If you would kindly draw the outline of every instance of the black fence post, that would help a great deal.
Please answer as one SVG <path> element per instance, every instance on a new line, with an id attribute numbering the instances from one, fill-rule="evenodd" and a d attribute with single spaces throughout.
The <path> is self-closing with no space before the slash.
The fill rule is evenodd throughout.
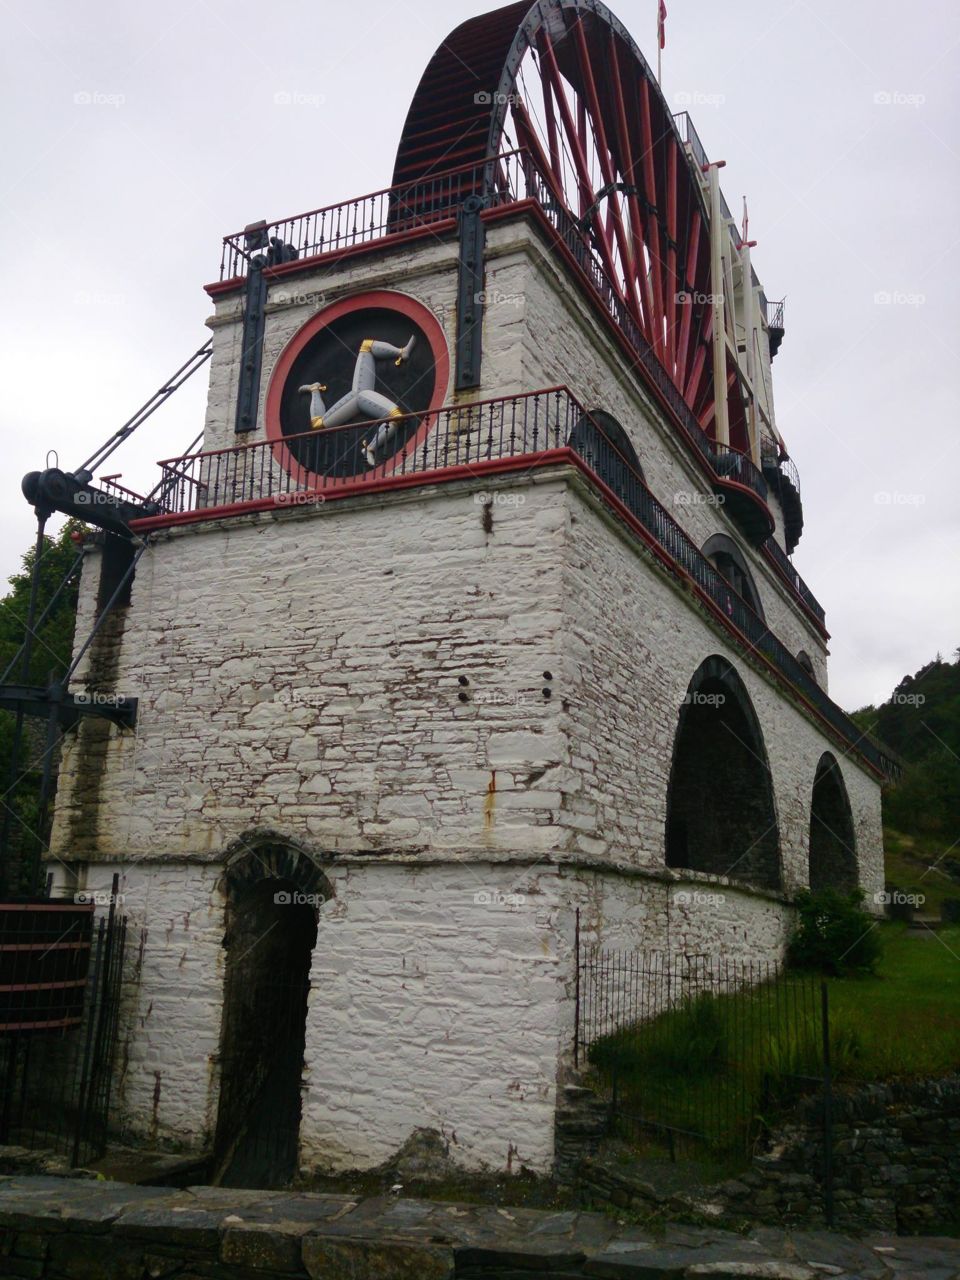
<path id="1" fill-rule="evenodd" d="M 821 981 L 821 1023 L 823 1062 L 823 1131 L 824 1153 L 823 1167 L 824 1177 L 824 1206 L 827 1225 L 832 1227 L 834 1223 L 833 1147 L 833 1113 L 832 1074 L 830 1048 L 828 987 L 826 981 Z"/>
<path id="2" fill-rule="evenodd" d="M 581 1016 L 580 963 L 580 908 L 577 906 L 575 917 L 575 1023 L 574 1062 L 575 1068 L 579 1069 L 580 1020 Z"/>

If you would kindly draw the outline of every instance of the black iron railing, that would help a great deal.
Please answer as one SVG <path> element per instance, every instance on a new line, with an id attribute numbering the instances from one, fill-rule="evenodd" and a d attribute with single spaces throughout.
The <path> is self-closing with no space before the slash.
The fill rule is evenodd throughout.
<path id="1" fill-rule="evenodd" d="M 0 1077 L 5 1081 L 0 1101 L 0 1143 L 62 1153 L 74 1167 L 102 1155 L 107 1145 L 125 941 L 127 920 L 116 911 L 118 878 L 114 877 L 109 912 L 94 919 L 94 906 L 99 895 L 78 895 L 77 902 L 48 899 L 0 906 L 7 931 L 0 948 L 0 966 L 6 979 L 0 991 L 3 1018 L 0 1024 Z M 17 905 L 21 919 L 12 925 Z"/>
<path id="2" fill-rule="evenodd" d="M 376 423 L 348 426 L 168 460 L 162 463 L 165 509 L 170 514 L 209 509 L 212 513 L 235 504 L 271 502 L 282 506 L 319 504 L 346 486 L 361 494 L 365 487 L 431 482 L 453 473 L 482 475 L 487 470 L 516 470 L 525 458 L 531 468 L 553 450 L 570 449 L 580 457 L 588 474 L 602 485 L 602 493 L 621 505 L 615 509 L 636 521 L 673 571 L 699 591 L 746 647 L 764 656 L 842 738 L 882 772 L 890 766 L 883 753 L 820 688 L 790 650 L 768 629 L 765 622 L 732 588 L 646 486 L 643 479 L 566 387 L 557 387 L 394 419 L 390 455 L 370 466 L 365 458 L 379 427 Z"/>
<path id="3" fill-rule="evenodd" d="M 829 1020 L 823 984 L 818 976 L 791 972 L 774 962 L 736 962 L 702 954 L 651 953 L 578 946 L 575 1057 L 580 1067 L 590 1069 L 594 1086 L 608 1100 L 611 1132 L 632 1145 L 664 1147 L 673 1159 L 702 1156 L 707 1152 L 748 1157 L 771 1124 L 777 1122 L 803 1095 L 819 1093 L 826 1103 L 830 1098 L 830 1077 L 825 1068 L 829 1047 Z M 724 886 L 701 884 L 679 888 L 673 900 L 677 910 L 715 911 L 727 891 Z"/>
<path id="4" fill-rule="evenodd" d="M 783 548 L 771 536 L 762 545 L 762 550 L 772 560 L 782 576 L 809 610 L 814 614 L 821 624 L 825 626 L 825 611 L 793 565 Z"/>
<path id="5" fill-rule="evenodd" d="M 532 199 L 540 208 L 557 237 L 581 269 L 595 295 L 637 355 L 637 359 L 682 426 L 689 442 L 720 480 L 733 479 L 751 489 L 765 503 L 769 489 L 761 471 L 747 455 L 729 448 L 718 450 L 640 329 L 618 289 L 607 275 L 601 259 L 580 222 L 557 199 L 528 150 L 520 149 L 502 155 L 494 166 L 474 164 L 438 174 L 424 181 L 384 189 L 375 193 L 261 226 L 256 235 L 265 246 L 272 241 L 285 246 L 294 260 L 349 247 L 452 218 L 468 195 L 486 193 L 488 207 Z M 245 232 L 225 237 L 221 265 L 221 280 L 245 275 L 251 251 Z"/>
<path id="6" fill-rule="evenodd" d="M 767 300 L 765 305 L 766 317 L 768 328 L 780 329 L 784 329 L 784 320 L 785 298 L 778 301 L 773 301 Z"/>
<path id="7" fill-rule="evenodd" d="M 488 192 L 488 204 L 511 203 L 526 197 L 526 176 L 531 172 L 532 160 L 527 152 L 518 150 L 504 154 L 493 168 L 483 163 L 467 165 L 441 172 L 415 183 L 392 186 L 359 197 L 271 222 L 259 224 L 224 238 L 220 269 L 221 281 L 246 276 L 251 255 L 263 251 L 269 265 L 308 258 L 361 245 L 455 218 L 465 198 L 481 194 L 492 172 L 493 195 Z"/>

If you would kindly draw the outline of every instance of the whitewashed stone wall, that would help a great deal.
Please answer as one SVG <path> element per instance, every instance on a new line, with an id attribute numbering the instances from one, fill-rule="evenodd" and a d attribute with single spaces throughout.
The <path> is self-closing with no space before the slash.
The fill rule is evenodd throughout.
<path id="1" fill-rule="evenodd" d="M 565 383 L 587 407 L 604 408 L 618 418 L 636 445 L 650 490 L 700 546 L 713 534 L 723 532 L 739 543 L 753 574 L 769 624 L 794 653 L 802 649 L 810 655 L 820 686 L 827 688 L 827 643 L 761 556 L 742 538 L 736 525 L 719 506 L 702 472 L 692 463 L 623 355 L 582 301 L 579 290 L 548 254 L 541 238 L 523 218 L 492 225 L 487 236 L 482 383 L 472 398 L 478 400 Z M 455 349 L 457 241 L 429 241 L 285 277 L 270 285 L 264 344 L 258 429 L 244 438 L 245 444 L 264 439 L 264 408 L 271 375 L 284 347 L 313 315 L 347 295 L 373 289 L 402 291 L 428 307 L 442 325 L 451 355 Z M 241 295 L 234 293 L 217 302 L 211 324 L 215 335 L 204 449 L 228 448 L 236 443 L 234 428 L 236 385 L 239 376 Z M 775 497 L 770 497 L 779 539 L 782 543 L 782 515 Z"/>
<path id="2" fill-rule="evenodd" d="M 763 960 L 780 956 L 791 914 L 785 898 L 663 867 L 667 785 L 679 706 L 695 669 L 712 653 L 728 658 L 743 679 L 761 726 L 772 772 L 787 891 L 804 885 L 813 777 L 823 750 L 839 757 L 856 822 L 861 883 L 870 893 L 882 886 L 878 786 L 722 634 L 597 505 L 573 471 L 563 468 L 485 485 L 473 481 L 210 522 L 159 534 L 140 564 L 121 632 L 92 647 L 77 681 L 140 699 L 136 731 L 86 727 L 64 747 L 51 850 L 61 886 L 105 889 L 118 868 L 132 933 L 121 1030 L 120 1108 L 130 1134 L 199 1150 L 216 1121 L 225 901 L 220 883 L 227 851 L 259 830 L 295 844 L 322 865 L 335 894 L 321 909 L 307 1026 L 302 1162 L 304 1168 L 370 1166 L 387 1159 L 418 1126 L 439 1128 L 465 1166 L 549 1168 L 556 1088 L 569 1071 L 573 1033 L 574 913 L 580 907 L 584 943 Z M 482 399 L 565 381 L 584 403 L 614 412 L 635 441 L 650 487 L 700 545 L 716 531 L 740 538 L 607 338 L 520 220 L 489 229 Z M 453 349 L 456 244 L 429 242 L 271 284 L 261 404 L 282 347 L 318 308 L 359 289 L 402 288 L 435 312 Z M 217 301 L 205 448 L 232 447 L 240 313 L 237 295 Z M 773 630 L 825 672 L 825 646 L 762 560 L 742 542 Z M 92 551 L 83 574 L 80 637 L 92 621 L 99 557 Z"/>
<path id="3" fill-rule="evenodd" d="M 782 898 L 663 868 L 666 790 L 677 710 L 693 671 L 711 652 L 728 656 L 749 689 L 770 755 L 789 888 L 805 883 L 811 783 L 822 750 L 840 751 L 741 658 L 591 502 L 566 468 L 498 487 L 491 532 L 484 530 L 476 483 L 193 527 L 161 537 L 140 563 L 115 664 L 114 688 L 141 700 L 136 732 L 112 730 L 93 806 L 80 742 L 66 746 L 54 828 L 54 852 L 82 887 L 105 889 L 118 866 L 132 931 L 121 1040 L 120 1107 L 130 1134 L 198 1149 L 214 1125 L 223 969 L 223 895 L 218 885 L 226 849 L 255 828 L 268 828 L 321 860 L 336 893 L 321 910 L 308 1021 L 302 1160 L 305 1168 L 367 1166 L 384 1161 L 418 1125 L 440 1128 L 465 1166 L 549 1168 L 556 1085 L 569 1068 L 573 1033 L 573 912 L 581 906 L 585 942 L 771 960 L 781 952 L 790 913 Z M 878 786 L 856 763 L 840 759 L 857 823 L 862 883 L 881 887 Z M 92 553 L 83 582 L 83 616 L 89 615 L 98 557 Z M 75 807 L 95 820 L 78 846 Z M 495 895 L 521 894 L 522 905 L 499 904 Z"/>
<path id="4" fill-rule="evenodd" d="M 706 656 L 715 653 L 728 660 L 742 678 L 760 723 L 771 769 L 779 827 L 785 887 L 790 892 L 806 884 L 813 779 L 822 753 L 830 750 L 840 761 L 856 824 L 862 885 L 871 895 L 883 887 L 878 783 L 780 693 L 773 683 L 753 669 L 720 630 L 682 603 L 678 589 L 660 574 L 636 571 L 637 551 L 598 508 L 570 504 L 570 548 L 564 555 L 565 645 L 565 683 L 581 693 L 569 708 L 565 727 L 570 739 L 573 771 L 582 784 L 569 806 L 583 827 L 576 844 L 585 853 L 655 867 L 663 862 L 668 778 L 679 711 L 691 678 Z M 685 625 L 677 626 L 677 609 L 684 609 Z"/>

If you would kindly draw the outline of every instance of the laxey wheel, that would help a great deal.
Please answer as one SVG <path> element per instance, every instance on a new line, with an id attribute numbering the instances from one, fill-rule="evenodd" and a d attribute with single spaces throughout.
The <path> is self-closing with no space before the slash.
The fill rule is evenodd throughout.
<path id="1" fill-rule="evenodd" d="M 507 182 L 508 157 L 520 150 L 539 173 L 541 202 L 559 208 L 590 251 L 622 308 L 626 310 L 702 428 L 714 435 L 715 395 L 712 349 L 711 261 L 708 213 L 692 154 L 688 153 L 655 77 L 627 30 L 601 2 L 568 0 L 522 1 L 463 22 L 440 46 L 424 72 L 408 112 L 396 158 L 392 184 L 420 192 L 421 203 L 437 175 L 462 166 L 476 174 L 473 193 L 495 201 Z M 726 355 L 730 445 L 749 451 L 745 411 L 735 365 Z"/>

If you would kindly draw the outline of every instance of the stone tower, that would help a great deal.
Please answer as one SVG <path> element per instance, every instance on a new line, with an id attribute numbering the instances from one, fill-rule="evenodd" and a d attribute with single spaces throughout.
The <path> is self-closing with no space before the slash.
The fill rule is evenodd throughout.
<path id="1" fill-rule="evenodd" d="M 163 463 L 151 507 L 133 500 L 128 530 L 142 551 L 133 573 L 125 533 L 108 533 L 85 561 L 79 636 L 123 581 L 122 598 L 76 672 L 76 689 L 137 697 L 136 728 L 84 720 L 64 750 L 50 863 L 63 890 L 104 888 L 119 870 L 125 910 L 143 938 L 127 981 L 118 1105 L 129 1133 L 198 1150 L 211 1142 L 226 1169 L 245 1126 L 272 1126 L 286 1159 L 303 1169 L 369 1167 L 388 1159 L 420 1127 L 439 1131 L 463 1166 L 550 1169 L 556 1092 L 572 1067 L 576 911 L 584 940 L 610 946 L 764 959 L 781 956 L 795 892 L 810 883 L 881 889 L 880 753 L 828 697 L 825 614 L 788 559 L 803 528 L 799 480 L 775 419 L 771 363 L 783 337 L 783 306 L 769 301 L 690 118 L 672 116 L 639 49 L 603 3 L 519 2 L 458 27 L 428 64 L 409 112 L 389 189 L 227 237 L 213 302 L 209 395 L 201 449 Z"/>

